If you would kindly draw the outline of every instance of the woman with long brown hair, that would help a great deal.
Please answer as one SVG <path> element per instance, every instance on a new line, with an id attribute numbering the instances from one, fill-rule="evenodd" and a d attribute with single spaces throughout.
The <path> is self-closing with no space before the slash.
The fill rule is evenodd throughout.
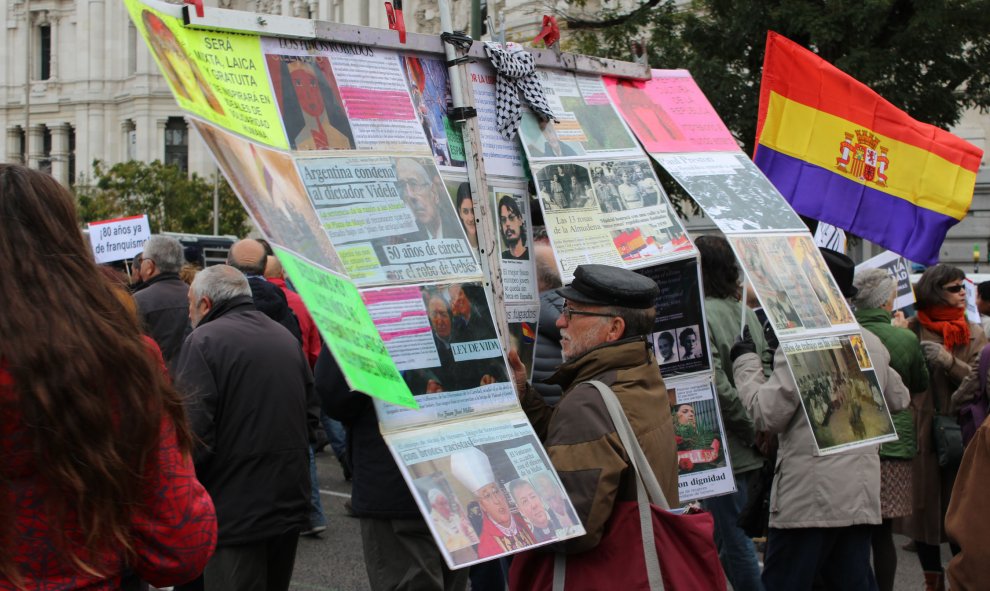
<path id="1" fill-rule="evenodd" d="M 0 526 L 0 588 L 110 589 L 119 587 L 121 573 L 127 567 L 155 586 L 177 584 L 197 577 L 212 554 L 216 538 L 216 519 L 212 502 L 195 477 L 190 456 L 191 438 L 180 399 L 143 342 L 135 316 L 126 312 L 107 280 L 97 269 L 77 227 L 73 197 L 50 176 L 18 165 L 0 165 L 0 256 L 5 270 L 0 275 Z"/>
<path id="2" fill-rule="evenodd" d="M 912 396 L 918 452 L 913 461 L 913 514 L 895 524 L 895 528 L 913 539 L 924 574 L 927 590 L 944 590 L 943 570 L 939 545 L 947 541 L 943 525 L 945 514 L 958 466 L 940 466 L 936 456 L 933 433 L 933 422 L 935 414 L 950 415 L 950 396 L 976 366 L 980 352 L 987 341 L 980 325 L 968 323 L 965 315 L 966 299 L 964 271 L 950 265 L 939 264 L 927 269 L 922 275 L 915 290 L 917 315 L 908 325 L 919 336 L 930 374 L 929 388 L 922 393 Z M 953 553 L 959 548 L 952 545 Z"/>

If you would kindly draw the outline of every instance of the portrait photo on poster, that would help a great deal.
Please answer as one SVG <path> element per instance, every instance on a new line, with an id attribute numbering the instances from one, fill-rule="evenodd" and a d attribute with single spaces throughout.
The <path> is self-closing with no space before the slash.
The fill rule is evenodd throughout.
<path id="1" fill-rule="evenodd" d="M 584 155 L 585 151 L 580 142 L 565 142 L 560 139 L 553 121 L 542 121 L 529 111 L 522 119 L 519 130 L 520 137 L 527 147 L 531 158 L 563 158 Z"/>
<path id="2" fill-rule="evenodd" d="M 671 411 L 678 454 L 679 473 L 683 474 L 725 467 L 726 457 L 723 438 L 719 428 L 715 399 L 709 399 L 686 402 L 678 401 L 676 388 L 668 388 L 668 396 L 671 401 Z"/>
<path id="3" fill-rule="evenodd" d="M 431 328 L 433 340 L 440 362 L 434 366 L 404 371 L 403 375 L 414 394 L 430 393 L 468 389 L 493 383 L 503 383 L 508 381 L 496 332 L 482 288 L 477 284 L 451 284 L 446 286 L 428 287 L 423 288 L 423 298 Z"/>
<path id="4" fill-rule="evenodd" d="M 337 83 L 328 58 L 315 56 L 299 56 L 267 54 L 266 59 L 273 89 L 280 111 L 290 147 L 296 150 L 314 150 L 353 149 L 355 145 L 354 138 Z"/>
<path id="5" fill-rule="evenodd" d="M 528 198 L 524 196 L 517 196 L 507 192 L 494 192 L 501 251 L 500 257 L 503 261 L 522 260 L 528 261 L 530 257 L 531 228 L 528 222 Z"/>
<path id="6" fill-rule="evenodd" d="M 447 191 L 453 201 L 455 211 L 467 238 L 468 242 L 478 256 L 478 243 L 477 222 L 473 196 L 470 185 L 465 176 L 458 174 L 442 174 Z"/>
<path id="7" fill-rule="evenodd" d="M 222 116 L 227 114 L 196 61 L 190 58 L 172 30 L 159 16 L 148 8 L 141 11 L 141 20 L 145 30 L 148 43 L 160 66 L 162 72 L 177 96 L 199 106 L 204 104 L 218 115 Z"/>

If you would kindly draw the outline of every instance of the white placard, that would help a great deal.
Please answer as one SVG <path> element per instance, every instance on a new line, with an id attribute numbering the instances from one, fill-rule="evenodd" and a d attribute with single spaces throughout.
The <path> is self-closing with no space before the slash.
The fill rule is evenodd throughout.
<path id="1" fill-rule="evenodd" d="M 89 236 L 92 250 L 97 263 L 102 264 L 131 258 L 142 252 L 144 243 L 150 238 L 151 234 L 147 214 L 88 223 Z"/>
<path id="2" fill-rule="evenodd" d="M 894 309 L 899 310 L 915 303 L 915 297 L 911 282 L 909 264 L 904 257 L 892 251 L 886 251 L 857 265 L 856 270 L 879 268 L 886 270 L 897 281 L 897 293 L 894 303 Z"/>

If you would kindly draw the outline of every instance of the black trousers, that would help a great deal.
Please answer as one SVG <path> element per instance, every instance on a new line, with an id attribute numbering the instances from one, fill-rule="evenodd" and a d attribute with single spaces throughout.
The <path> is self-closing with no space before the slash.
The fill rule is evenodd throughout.
<path id="1" fill-rule="evenodd" d="M 218 546 L 214 555 L 208 563 L 204 572 L 204 591 L 287 591 L 291 580 L 299 534 L 296 530 L 283 534 L 254 543 L 229 546 Z"/>

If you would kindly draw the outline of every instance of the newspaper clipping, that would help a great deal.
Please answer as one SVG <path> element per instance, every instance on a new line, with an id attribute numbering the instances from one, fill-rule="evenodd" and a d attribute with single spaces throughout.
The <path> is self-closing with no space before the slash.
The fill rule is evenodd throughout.
<path id="1" fill-rule="evenodd" d="M 800 395 L 802 405 L 809 421 L 819 453 L 825 455 L 848 449 L 890 441 L 896 438 L 889 412 L 863 339 L 859 333 L 841 336 L 802 340 L 781 343 Z"/>
<path id="2" fill-rule="evenodd" d="M 596 263 L 628 268 L 637 268 L 652 265 L 683 252 L 691 252 L 693 248 L 682 226 L 670 207 L 648 160 L 643 159 L 572 162 L 534 165 L 534 174 L 549 235 L 558 256 L 564 283 L 570 283 L 576 266 L 587 263 Z"/>
<path id="3" fill-rule="evenodd" d="M 390 50 L 340 43 L 335 41 L 274 38 L 261 39 L 273 92 L 277 99 L 286 134 L 294 150 L 319 150 L 348 149 L 403 151 L 425 151 L 426 141 L 409 92 L 398 54 Z"/>
<path id="4" fill-rule="evenodd" d="M 726 451 L 726 440 L 718 403 L 710 376 L 701 375 L 696 377 L 674 379 L 666 382 L 668 398 L 670 402 L 678 459 L 679 497 L 681 503 L 730 493 L 736 490 L 729 457 Z"/>
<path id="5" fill-rule="evenodd" d="M 855 329 L 855 322 L 849 309 L 810 236 L 806 234 L 798 236 L 773 235 L 730 236 L 729 240 L 743 269 L 753 286 L 768 317 L 778 335 L 782 337 L 841 329 Z"/>
<path id="6" fill-rule="evenodd" d="M 664 169 L 668 171 L 725 234 L 763 230 L 798 231 L 807 229 L 786 201 L 748 157 L 741 153 L 688 153 L 684 154 L 659 154 L 654 156 Z"/>
<path id="7" fill-rule="evenodd" d="M 700 278 L 697 258 L 686 259 L 636 271 L 655 281 L 661 291 L 656 302 L 656 320 L 652 339 L 658 364 L 665 379 L 680 374 L 710 371 L 711 366 L 709 357 L 707 329 L 700 286 Z"/>
<path id="8" fill-rule="evenodd" d="M 432 157 L 396 157 L 376 155 L 355 156 L 304 158 L 297 160 L 303 183 L 320 219 L 351 278 L 360 286 L 388 283 L 409 282 L 480 276 L 480 269 Z"/>
<path id="9" fill-rule="evenodd" d="M 362 297 L 388 351 L 422 409 L 416 412 L 390 407 L 383 408 L 379 416 L 385 429 L 429 423 L 516 406 L 516 397 L 483 287 L 480 283 L 452 283 L 362 290 Z"/>
<path id="10" fill-rule="evenodd" d="M 524 112 L 519 132 L 530 160 L 552 159 L 587 155 L 593 157 L 642 155 L 641 149 L 618 114 L 611 105 L 601 76 L 576 75 L 560 71 L 538 71 L 548 105 L 560 123 L 542 122 L 530 111 Z"/>
<path id="11" fill-rule="evenodd" d="M 414 496 L 450 567 L 458 568 L 498 556 L 505 555 L 581 535 L 584 530 L 542 446 L 524 414 L 517 412 L 409 432 L 386 434 L 386 439 L 399 467 L 414 492 Z"/>

